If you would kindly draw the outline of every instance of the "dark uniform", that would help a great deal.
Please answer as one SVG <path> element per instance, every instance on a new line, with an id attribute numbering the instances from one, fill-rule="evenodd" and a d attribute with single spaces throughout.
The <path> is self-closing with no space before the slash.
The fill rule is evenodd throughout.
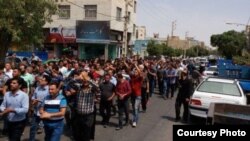
<path id="1" fill-rule="evenodd" d="M 181 119 L 180 116 L 180 110 L 182 103 L 184 107 L 183 117 L 182 117 L 184 122 L 187 122 L 188 118 L 188 107 L 189 99 L 192 93 L 193 86 L 192 85 L 192 81 L 187 77 L 184 79 L 180 79 L 179 82 L 180 86 L 179 91 L 177 96 L 175 105 L 176 115 L 176 121 L 179 121 Z"/>

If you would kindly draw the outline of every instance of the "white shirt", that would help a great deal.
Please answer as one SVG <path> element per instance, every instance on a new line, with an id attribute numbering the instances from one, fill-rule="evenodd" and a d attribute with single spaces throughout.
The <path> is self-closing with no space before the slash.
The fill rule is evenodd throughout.
<path id="1" fill-rule="evenodd" d="M 13 78 L 13 70 L 11 68 L 8 72 L 4 67 L 4 72 L 9 78 Z"/>

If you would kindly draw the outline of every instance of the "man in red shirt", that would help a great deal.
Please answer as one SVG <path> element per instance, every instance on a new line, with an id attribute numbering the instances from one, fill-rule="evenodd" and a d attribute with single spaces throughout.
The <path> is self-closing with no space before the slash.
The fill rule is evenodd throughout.
<path id="1" fill-rule="evenodd" d="M 136 64 L 135 65 L 135 69 L 133 74 L 131 74 L 131 79 L 132 93 L 131 97 L 133 110 L 133 114 L 132 125 L 134 127 L 136 127 L 137 121 L 138 123 L 139 115 L 139 109 L 141 102 L 141 89 L 143 81 L 143 76 L 141 74 L 140 70 Z"/>
<path id="2" fill-rule="evenodd" d="M 117 128 L 115 129 L 118 130 L 122 129 L 123 125 L 123 112 L 124 112 L 126 117 L 126 121 L 125 125 L 127 125 L 129 121 L 129 104 L 128 100 L 131 93 L 131 87 L 128 81 L 123 78 L 122 74 L 117 74 L 118 82 L 116 87 L 115 92 L 118 97 L 118 106 L 119 120 L 119 124 Z"/>

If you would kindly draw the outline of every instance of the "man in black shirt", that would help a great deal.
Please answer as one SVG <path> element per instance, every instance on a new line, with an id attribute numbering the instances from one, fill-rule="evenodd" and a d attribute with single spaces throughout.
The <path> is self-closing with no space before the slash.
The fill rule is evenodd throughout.
<path id="1" fill-rule="evenodd" d="M 176 121 L 179 121 L 181 119 L 180 116 L 180 110 L 182 103 L 184 107 L 183 117 L 181 118 L 183 118 L 183 122 L 187 122 L 188 118 L 188 105 L 190 98 L 190 97 L 192 93 L 193 85 L 192 87 L 192 82 L 189 78 L 188 80 L 188 74 L 187 70 L 185 70 L 181 72 L 181 79 L 179 81 L 179 87 L 180 85 L 179 91 L 177 96 L 175 105 L 176 117 Z"/>
<path id="2" fill-rule="evenodd" d="M 115 95 L 115 88 L 114 84 L 110 82 L 110 80 L 111 76 L 108 74 L 106 74 L 104 80 L 104 82 L 100 84 L 101 99 L 100 106 L 100 112 L 102 116 L 103 120 L 102 119 L 102 123 L 105 129 L 107 125 L 108 125 L 111 114 L 111 112 L 112 100 Z"/>

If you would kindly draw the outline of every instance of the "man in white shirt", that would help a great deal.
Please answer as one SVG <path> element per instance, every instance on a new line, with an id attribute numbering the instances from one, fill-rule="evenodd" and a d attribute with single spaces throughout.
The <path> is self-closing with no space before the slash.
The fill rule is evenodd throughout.
<path id="1" fill-rule="evenodd" d="M 6 74 L 9 78 L 13 78 L 13 71 L 10 63 L 5 63 L 5 67 L 4 70 L 5 76 Z"/>

